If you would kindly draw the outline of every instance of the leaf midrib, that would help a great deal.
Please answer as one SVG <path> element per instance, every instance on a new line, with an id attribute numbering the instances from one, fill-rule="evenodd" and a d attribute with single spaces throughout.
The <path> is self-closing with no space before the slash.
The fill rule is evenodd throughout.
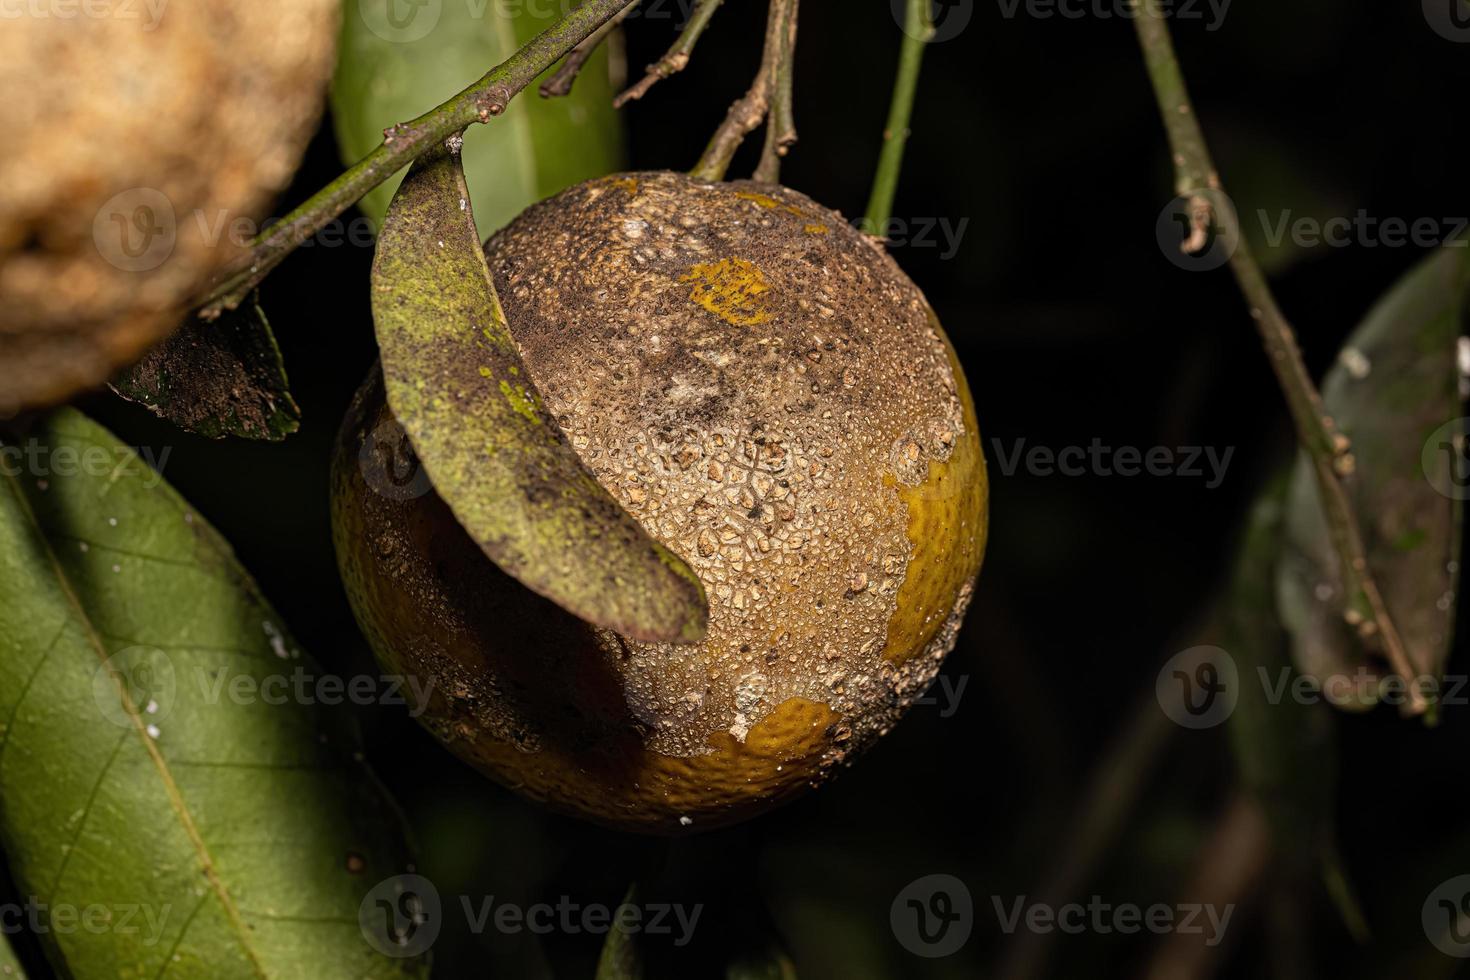
<path id="1" fill-rule="evenodd" d="M 109 674 L 117 688 L 125 711 L 159 775 L 171 806 L 196 853 L 206 879 L 222 906 L 239 943 L 256 975 L 264 980 L 268 977 L 257 952 L 249 940 L 249 934 L 239 910 L 219 877 L 213 858 L 157 745 L 148 734 L 142 716 L 125 685 L 119 682 L 117 674 L 109 668 Z M 89 642 L 104 667 L 108 659 L 105 646 L 66 573 L 43 525 L 38 518 L 15 475 L 7 471 L 5 477 L 21 511 L 36 533 L 60 588 L 75 612 Z"/>

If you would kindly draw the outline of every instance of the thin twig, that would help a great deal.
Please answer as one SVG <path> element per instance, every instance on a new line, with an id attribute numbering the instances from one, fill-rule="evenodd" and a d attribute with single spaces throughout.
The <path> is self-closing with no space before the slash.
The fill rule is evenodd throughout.
<path id="1" fill-rule="evenodd" d="M 865 217 L 865 226 L 869 234 L 881 235 L 891 215 L 903 159 L 925 46 L 934 36 L 935 31 L 930 0 L 908 0 L 905 18 L 904 35 L 889 113 L 884 132 L 884 139 Z"/>
<path id="2" fill-rule="evenodd" d="M 624 9 L 569 52 L 562 65 L 553 76 L 540 86 L 539 93 L 543 98 L 567 97 L 572 91 L 576 80 L 586 63 L 597 49 L 629 15 L 642 0 L 632 0 Z"/>
<path id="3" fill-rule="evenodd" d="M 754 174 L 756 180 L 771 183 L 779 183 L 781 160 L 797 142 L 798 137 L 794 117 L 794 62 L 797 33 L 799 0 L 790 0 L 780 39 L 781 46 L 774 78 L 770 110 L 768 114 L 764 146 L 760 162 Z"/>
<path id="4" fill-rule="evenodd" d="M 209 320 L 238 305 L 284 257 L 373 189 L 432 147 L 477 122 L 485 122 L 503 112 L 509 102 L 543 72 L 625 8 L 629 0 L 588 0 L 453 98 L 417 118 L 386 130 L 383 143 L 255 240 L 250 251 L 228 267 L 198 304 L 199 315 Z"/>
<path id="5" fill-rule="evenodd" d="M 1197 867 L 1181 895 L 1183 901 L 1178 907 L 1200 907 L 1208 909 L 1212 918 L 1218 915 L 1221 931 L 1230 932 L 1226 922 L 1234 921 L 1239 931 L 1240 907 L 1250 902 L 1270 870 L 1272 843 L 1269 824 L 1258 801 L 1244 793 L 1232 799 L 1200 850 Z M 1235 935 L 1210 935 L 1209 931 L 1177 929 L 1161 943 L 1146 974 L 1147 980 L 1207 980 L 1219 971 L 1228 947 L 1221 942 Z"/>
<path id="6" fill-rule="evenodd" d="M 661 59 L 648 67 L 645 76 L 614 99 L 614 108 L 620 109 L 630 101 L 641 99 L 657 82 L 683 70 L 689 62 L 694 49 L 723 0 L 698 0 L 697 4 L 675 43 Z"/>
<path id="7" fill-rule="evenodd" d="M 1113 851 L 1141 794 L 1178 729 L 1160 709 L 1153 691 L 1128 716 L 1123 730 L 1115 737 L 1091 771 L 1085 793 L 1075 801 L 1066 831 L 1059 838 L 1065 843 L 1054 853 L 1045 874 L 1033 892 L 1037 905 L 1055 908 L 1072 901 L 1093 877 L 1102 861 Z M 1006 948 L 994 975 L 1012 980 L 1026 980 L 1045 975 L 1051 934 L 1032 930 L 1019 930 Z"/>
<path id="8" fill-rule="evenodd" d="M 1229 262 L 1264 344 L 1271 364 L 1287 400 L 1300 444 L 1312 460 L 1322 506 L 1340 562 L 1349 600 L 1348 613 L 1358 618 L 1360 634 L 1380 636 L 1387 662 L 1407 683 L 1410 713 L 1421 714 L 1429 708 L 1401 638 L 1369 568 L 1358 519 L 1343 479 L 1352 475 L 1355 466 L 1348 439 L 1339 432 L 1305 366 L 1293 330 L 1276 303 L 1264 275 L 1230 215 L 1221 214 L 1216 202 L 1224 193 L 1189 97 L 1159 0 L 1130 0 L 1135 9 L 1133 18 L 1173 152 L 1178 196 L 1189 201 L 1194 232 L 1184 248 L 1197 250 L 1206 243 L 1210 227 L 1230 226 L 1233 246 Z"/>
<path id="9" fill-rule="evenodd" d="M 780 61 L 788 11 L 796 0 L 770 0 L 769 12 L 761 65 L 755 80 L 745 95 L 733 103 L 691 174 L 696 178 L 713 181 L 722 180 L 736 152 L 746 136 L 766 119 L 774 91 L 777 68 Z"/>

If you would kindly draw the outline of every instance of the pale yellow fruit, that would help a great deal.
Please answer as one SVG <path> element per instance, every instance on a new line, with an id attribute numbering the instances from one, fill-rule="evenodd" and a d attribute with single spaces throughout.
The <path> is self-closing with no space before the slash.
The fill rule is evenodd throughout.
<path id="1" fill-rule="evenodd" d="M 7 149 L 0 157 L 0 414 L 64 399 L 83 387 L 96 385 L 173 329 L 188 303 L 249 236 L 267 204 L 285 187 L 318 120 L 334 61 L 339 0 L 89 0 L 85 3 L 16 3 L 0 28 L 0 121 Z"/>

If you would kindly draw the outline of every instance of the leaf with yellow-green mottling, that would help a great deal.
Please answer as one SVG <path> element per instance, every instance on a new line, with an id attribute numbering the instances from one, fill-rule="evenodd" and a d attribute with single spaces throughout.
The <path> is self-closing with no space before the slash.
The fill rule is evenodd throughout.
<path id="1" fill-rule="evenodd" d="M 641 640 L 696 642 L 704 636 L 709 612 L 701 584 L 687 563 L 654 540 L 613 498 L 575 453 L 555 419 L 545 409 L 512 338 L 481 247 L 458 154 L 438 151 L 413 165 L 384 221 L 371 276 L 372 305 L 388 403 L 409 437 L 435 489 L 486 554 L 510 575 L 587 621 Z"/>

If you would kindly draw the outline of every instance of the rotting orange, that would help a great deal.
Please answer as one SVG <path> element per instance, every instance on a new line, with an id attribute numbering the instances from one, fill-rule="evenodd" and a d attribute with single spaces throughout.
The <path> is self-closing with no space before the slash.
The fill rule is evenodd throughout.
<path id="1" fill-rule="evenodd" d="M 934 680 L 969 603 L 987 532 L 987 479 L 971 395 L 952 348 L 925 298 L 882 248 L 830 210 L 787 188 L 746 182 L 716 183 L 660 172 L 624 174 L 580 185 L 529 209 L 487 244 L 486 253 L 514 338 L 547 406 L 587 466 L 646 530 L 689 560 L 711 599 L 709 635 L 696 646 L 636 642 L 582 622 L 499 572 L 425 483 L 404 485 L 398 435 L 376 371 L 359 392 L 343 426 L 333 477 L 334 530 L 343 573 L 358 620 L 387 668 L 434 682 L 425 724 L 459 756 L 526 796 L 614 827 L 652 833 L 698 831 L 744 819 L 818 784 L 886 732 Z"/>

